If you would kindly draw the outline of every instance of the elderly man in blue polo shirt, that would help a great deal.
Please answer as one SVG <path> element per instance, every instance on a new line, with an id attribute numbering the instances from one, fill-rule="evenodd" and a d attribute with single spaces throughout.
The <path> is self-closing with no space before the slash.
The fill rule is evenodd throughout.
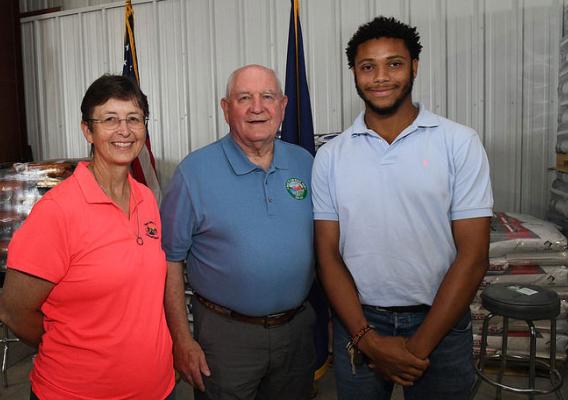
<path id="1" fill-rule="evenodd" d="M 163 245 L 168 261 L 168 269 L 165 300 L 166 315 L 173 341 L 175 366 L 184 378 L 198 389 L 195 393 L 197 399 L 308 399 L 311 388 L 315 357 L 312 329 L 315 319 L 314 312 L 305 301 L 313 279 L 313 226 L 310 188 L 312 156 L 302 148 L 275 139 L 287 102 L 274 71 L 258 65 L 249 65 L 234 71 L 228 81 L 226 95 L 220 103 L 231 132 L 221 139 L 187 156 L 177 168 L 161 207 L 163 230 Z M 194 316 L 194 339 L 189 332 L 184 302 L 183 269 L 185 262 L 187 267 L 189 282 L 195 293 L 192 305 Z"/>
<path id="2" fill-rule="evenodd" d="M 406 399 L 458 400 L 468 398 L 475 378 L 472 360 L 472 334 L 468 307 L 485 272 L 488 262 L 489 229 L 493 203 L 490 183 L 488 161 L 478 135 L 471 129 L 429 112 L 422 104 L 412 102 L 411 93 L 421 47 L 417 30 L 392 18 L 379 17 L 359 28 L 348 44 L 347 55 L 358 93 L 365 103 L 365 111 L 358 116 L 352 126 L 320 149 L 315 158 L 312 178 L 317 251 L 321 279 L 336 313 L 334 324 L 334 346 L 336 379 L 339 400 L 364 399 L 381 400 L 390 398 L 394 383 L 403 385 Z"/>

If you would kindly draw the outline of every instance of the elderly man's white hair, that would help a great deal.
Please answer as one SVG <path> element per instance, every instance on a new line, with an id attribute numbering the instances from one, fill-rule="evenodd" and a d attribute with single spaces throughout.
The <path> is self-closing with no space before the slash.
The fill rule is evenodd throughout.
<path id="1" fill-rule="evenodd" d="M 225 97 L 229 97 L 234 84 L 234 81 L 237 75 L 244 70 L 250 68 L 256 68 L 266 70 L 272 74 L 277 84 L 278 94 L 283 95 L 282 87 L 281 83 L 274 70 L 264 66 L 256 64 L 250 64 L 239 68 L 232 72 L 227 80 Z"/>

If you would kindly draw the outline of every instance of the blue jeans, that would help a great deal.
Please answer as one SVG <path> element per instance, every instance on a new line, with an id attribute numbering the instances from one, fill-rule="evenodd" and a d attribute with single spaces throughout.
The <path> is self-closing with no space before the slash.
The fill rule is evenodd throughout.
<path id="1" fill-rule="evenodd" d="M 429 357 L 430 365 L 421 378 L 414 382 L 412 386 L 404 388 L 405 400 L 454 400 L 467 399 L 475 381 L 475 375 L 472 352 L 473 342 L 471 326 L 471 317 L 469 309 L 449 333 L 445 336 Z M 393 383 L 385 380 L 379 376 L 364 363 L 356 368 L 356 375 L 352 374 L 351 364 L 346 349 L 346 345 L 350 338 L 343 325 L 335 315 L 334 320 L 334 363 L 336 378 L 338 400 L 389 400 L 393 389 Z M 369 322 L 381 336 L 400 336 L 407 337 L 412 336 L 425 318 L 426 313 L 395 313 L 378 309 L 370 306 L 363 306 L 364 313 Z"/>

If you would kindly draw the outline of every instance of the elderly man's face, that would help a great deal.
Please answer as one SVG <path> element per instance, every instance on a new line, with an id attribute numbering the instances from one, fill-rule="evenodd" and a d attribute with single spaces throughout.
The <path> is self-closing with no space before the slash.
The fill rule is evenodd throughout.
<path id="1" fill-rule="evenodd" d="M 250 67 L 239 71 L 235 77 L 228 97 L 224 98 L 221 102 L 225 118 L 236 141 L 242 146 L 252 147 L 271 142 L 274 138 L 284 116 L 284 112 L 287 102 L 287 98 L 279 90 L 277 82 L 273 74 L 270 70 L 258 67 Z"/>

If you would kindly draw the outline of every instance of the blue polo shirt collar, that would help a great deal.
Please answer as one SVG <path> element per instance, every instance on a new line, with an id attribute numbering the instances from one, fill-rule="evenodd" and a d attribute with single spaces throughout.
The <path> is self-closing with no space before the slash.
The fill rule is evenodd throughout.
<path id="1" fill-rule="evenodd" d="M 438 116 L 426 109 L 421 102 L 412 103 L 419 108 L 419 113 L 415 120 L 399 134 L 393 143 L 414 132 L 420 128 L 436 127 L 440 125 L 440 120 Z M 366 126 L 364 118 L 365 113 L 363 110 L 357 117 L 353 123 L 351 137 L 366 136 L 364 135 L 380 138 L 380 136 L 374 131 Z"/>
<path id="2" fill-rule="evenodd" d="M 236 175 L 244 175 L 261 168 L 250 161 L 244 152 L 234 140 L 230 134 L 228 134 L 220 141 L 225 155 L 231 167 Z M 274 146 L 273 159 L 269 171 L 276 169 L 288 169 L 288 163 L 282 153 L 285 149 L 279 139 L 274 139 Z"/>

